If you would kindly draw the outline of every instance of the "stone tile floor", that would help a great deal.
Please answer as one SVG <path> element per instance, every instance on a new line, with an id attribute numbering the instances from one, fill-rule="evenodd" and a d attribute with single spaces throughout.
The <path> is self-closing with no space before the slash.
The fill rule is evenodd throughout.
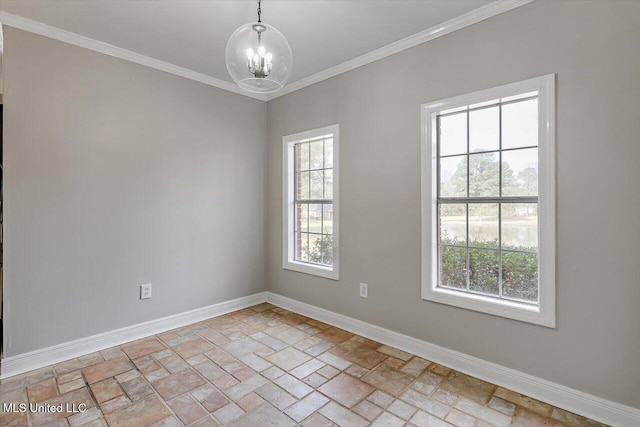
<path id="1" fill-rule="evenodd" d="M 213 426 L 255 427 L 270 426 L 458 426 L 602 426 L 595 422 L 399 350 L 266 303 L 218 317 L 0 381 L 0 399 L 1 403 L 63 405 L 61 412 L 0 412 L 0 426 L 128 426 L 132 427 Z M 86 405 L 86 412 L 73 412 L 82 404 Z"/>

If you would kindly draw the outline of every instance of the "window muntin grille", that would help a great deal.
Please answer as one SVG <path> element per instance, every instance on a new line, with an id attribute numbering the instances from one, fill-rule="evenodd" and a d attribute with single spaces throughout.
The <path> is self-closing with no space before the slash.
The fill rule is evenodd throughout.
<path id="1" fill-rule="evenodd" d="M 333 134 L 322 136 L 299 141 L 294 144 L 294 231 L 293 235 L 294 243 L 294 261 L 330 267 L 333 266 L 333 240 L 334 214 L 333 191 Z"/>
<path id="2" fill-rule="evenodd" d="M 538 92 L 530 92 L 522 95 L 499 99 L 440 112 L 436 117 L 437 135 L 437 149 L 438 281 L 437 286 L 441 288 L 531 304 L 539 304 L 538 214 Z"/>

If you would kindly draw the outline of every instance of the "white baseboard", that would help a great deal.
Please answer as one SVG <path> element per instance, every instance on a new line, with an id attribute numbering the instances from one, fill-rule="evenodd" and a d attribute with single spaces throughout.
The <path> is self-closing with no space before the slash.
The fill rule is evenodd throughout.
<path id="1" fill-rule="evenodd" d="M 462 372 L 595 420 L 614 426 L 640 426 L 640 410 L 595 396 L 499 365 L 380 327 L 340 314 L 269 292 L 263 292 L 135 325 L 2 359 L 2 379 L 135 340 L 177 328 L 267 301 L 282 308 L 293 311 L 425 358 Z"/>
<path id="2" fill-rule="evenodd" d="M 265 302 L 266 295 L 263 291 L 252 295 L 169 316 L 127 327 L 103 333 L 14 356 L 7 357 L 1 361 L 1 379 L 3 379 L 36 369 L 108 348 L 184 326 L 213 317 Z"/>
<path id="3" fill-rule="evenodd" d="M 266 301 L 275 305 L 341 328 L 365 337 L 403 350 L 459 371 L 545 402 L 555 406 L 613 426 L 627 427 L 632 426 L 640 426 L 640 409 L 634 408 L 598 397 L 493 363 L 383 328 L 346 316 L 266 291 Z"/>

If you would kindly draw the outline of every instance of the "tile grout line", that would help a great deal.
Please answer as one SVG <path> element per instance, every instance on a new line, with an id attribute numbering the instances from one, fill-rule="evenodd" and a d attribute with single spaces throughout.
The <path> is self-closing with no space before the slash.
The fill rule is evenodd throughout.
<path id="1" fill-rule="evenodd" d="M 206 418 L 210 418 L 215 419 L 212 412 L 209 412 L 202 404 L 199 400 L 192 396 L 192 392 L 208 384 L 216 390 L 223 394 L 221 390 L 220 390 L 206 378 L 192 365 L 176 352 L 172 350 L 174 349 L 165 342 L 157 334 L 153 336 L 163 344 L 166 348 L 170 350 L 188 365 L 191 370 L 196 373 L 199 377 L 205 381 L 205 384 L 194 389 L 186 392 L 180 395 L 176 396 L 168 400 L 173 400 L 179 397 L 187 395 L 201 408 L 205 411 L 206 415 L 191 423 L 188 425 L 193 425 Z M 186 425 L 182 420 L 182 419 L 175 414 L 173 410 L 157 391 L 150 381 L 147 380 L 154 391 L 158 396 L 162 402 L 181 424 Z M 170 371 L 154 356 L 155 352 L 150 355 L 163 367 L 159 369 L 164 369 L 171 373 L 169 375 L 176 375 Z M 191 324 L 165 332 L 163 333 L 169 333 L 187 328 L 194 324 Z M 207 339 L 198 334 L 199 331 L 195 331 L 194 334 L 195 335 L 217 347 L 214 343 L 212 343 Z M 202 321 L 194 323 L 197 324 L 203 324 L 207 329 L 211 329 Z M 209 360 L 210 360 L 206 355 L 205 356 Z M 144 374 L 140 373 L 143 377 Z"/>
<path id="2" fill-rule="evenodd" d="M 235 399 L 225 393 L 226 389 L 258 376 L 281 391 L 292 399 L 292 403 L 281 409 L 268 399 L 261 396 L 263 402 L 246 411 L 242 408 L 242 415 L 228 422 L 233 423 L 239 422 L 255 408 L 268 404 L 291 422 L 291 418 L 286 411 L 316 393 L 328 401 L 315 409 L 299 422 L 293 420 L 295 425 L 301 425 L 302 421 L 314 416 L 325 417 L 320 411 L 328 405 L 332 403 L 349 413 L 366 420 L 371 425 L 386 414 L 403 419 L 407 426 L 411 419 L 421 412 L 445 422 L 447 417 L 455 411 L 469 416 L 476 420 L 484 420 L 464 409 L 457 408 L 457 404 L 464 398 L 484 408 L 508 417 L 513 422 L 530 412 L 537 416 L 543 416 L 547 421 L 561 422 L 554 414 L 557 408 L 507 389 L 507 392 L 514 393 L 516 397 L 501 397 L 496 395 L 500 386 L 461 373 L 431 360 L 425 359 L 412 353 L 406 352 L 407 358 L 400 354 L 379 350 L 385 347 L 394 348 L 372 340 L 378 346 L 374 347 L 367 345 L 367 338 L 328 324 L 325 329 L 309 322 L 324 323 L 312 318 L 271 304 L 262 311 L 254 310 L 250 307 L 196 322 L 88 354 L 37 369 L 16 379 L 24 382 L 24 388 L 18 386 L 14 390 L 22 389 L 29 402 L 27 388 L 53 379 L 57 397 L 62 395 L 57 381 L 60 376 L 79 372 L 84 385 L 67 393 L 86 388 L 90 398 L 101 415 L 98 419 L 106 421 L 106 416 L 83 370 L 122 356 L 109 357 L 109 350 L 118 350 L 132 367 L 124 372 L 96 381 L 94 385 L 111 378 L 115 380 L 126 398 L 130 400 L 131 405 L 116 409 L 112 412 L 123 410 L 152 397 L 158 400 L 168 412 L 167 416 L 156 423 L 173 418 L 182 424 L 181 420 L 169 405 L 169 401 L 185 396 L 194 401 L 197 407 L 205 411 L 205 415 L 194 421 L 189 426 L 206 419 L 219 420 L 192 393 L 207 385 L 223 396 L 228 403 L 217 409 L 221 409 L 230 404 L 238 406 L 237 401 L 255 392 L 256 388 Z M 165 370 L 168 375 L 156 379 L 157 381 L 188 371 L 193 373 L 204 383 L 192 389 L 166 400 L 146 376 L 161 369 Z M 373 388 L 348 407 L 346 401 L 339 397 L 333 397 L 320 389 L 342 375 Z M 392 393 L 381 389 L 374 383 L 361 379 L 378 370 L 384 365 L 395 371 L 405 374 L 409 382 Z M 487 394 L 482 403 L 466 395 L 443 388 L 456 374 L 471 378 L 490 386 L 488 394 L 484 388 L 481 395 Z M 223 347 L 229 344 L 243 339 L 248 339 L 268 349 L 268 353 L 257 350 L 251 351 L 246 355 L 253 355 L 270 366 L 260 371 L 247 364 L 241 359 L 245 356 L 232 354 Z M 142 382 L 151 389 L 152 393 L 135 401 L 123 387 L 117 376 L 129 372 L 137 372 Z M 262 373 L 272 368 L 276 368 L 282 371 L 282 376 L 288 375 L 296 381 L 310 388 L 309 392 L 299 398 L 275 382 L 278 377 L 271 379 Z M 238 383 L 221 389 L 212 382 L 196 367 L 206 362 L 212 363 L 228 376 L 232 377 Z M 402 397 L 410 389 L 419 395 L 446 406 L 447 412 L 440 416 L 414 404 Z M 310 358 L 288 369 L 280 368 L 277 362 L 272 362 L 268 357 L 289 349 L 294 350 Z M 159 342 L 162 349 L 132 359 L 123 347 L 148 340 Z M 201 340 L 211 346 L 211 350 L 205 350 L 192 355 L 187 358 L 174 349 L 179 346 L 197 340 Z M 417 380 L 429 373 L 440 378 L 428 394 L 417 388 Z M 228 371 L 208 354 L 214 350 L 221 352 L 242 367 L 233 369 L 231 363 Z M 370 419 L 353 410 L 364 402 L 368 402 L 381 411 Z M 396 401 L 411 407 L 414 411 L 407 419 L 388 410 Z M 312 360 L 323 365 L 301 378 L 291 373 Z M 186 368 L 172 373 L 161 360 L 174 356 L 184 364 Z M 283 344 L 285 347 L 278 350 L 252 337 L 259 332 Z M 518 396 L 540 403 L 549 408 L 546 412 L 523 405 L 513 400 Z M 147 357 L 160 367 L 144 374 L 135 361 Z M 511 415 L 488 405 L 494 398 L 502 400 L 514 407 Z M 325 353 L 349 363 L 344 369 L 337 368 L 320 359 Z M 378 391 L 389 395 L 392 401 L 383 408 L 369 398 Z M 364 353 L 351 353 L 366 348 L 385 357 L 374 366 L 368 364 L 373 360 Z M 255 374 L 242 380 L 232 373 L 249 368 Z M 453 395 L 455 400 L 440 400 L 433 395 L 440 390 Z M 306 352 L 323 342 L 330 346 L 315 355 Z M 223 320 L 212 327 L 205 322 L 213 319 L 228 319 L 231 326 L 224 326 Z M 318 372 L 325 367 L 330 367 L 338 373 L 329 377 Z M 320 384 L 304 381 L 312 375 L 320 375 L 323 380 Z M 287 336 L 286 341 L 276 337 L 295 331 L 303 334 L 301 338 L 296 338 L 295 334 Z M 172 333 L 177 337 L 165 342 L 159 335 Z M 414 365 L 409 369 L 404 370 L 409 364 L 419 359 L 430 363 Z M 27 425 L 33 427 L 32 414 L 27 414 Z M 74 367 L 73 363 L 77 363 L 79 367 L 63 374 L 58 375 L 58 371 L 62 372 Z M 217 338 L 214 334 L 226 339 L 217 344 L 211 340 Z M 187 361 L 200 356 L 204 358 L 199 363 Z M 317 336 L 329 330 L 338 331 L 322 337 Z M 171 353 L 160 359 L 157 355 L 168 350 Z M 67 426 L 71 416 L 60 419 Z M 241 329 L 235 331 L 233 323 L 242 325 Z M 281 326 L 281 331 L 264 332 Z M 342 331 L 350 335 L 346 338 L 340 338 Z M 52 377 L 42 380 L 36 378 L 43 378 L 52 373 Z M 315 339 L 322 341 L 316 344 L 310 344 Z M 448 370 L 436 370 L 436 365 Z M 352 367 L 358 367 L 360 371 L 356 369 L 349 372 Z M 298 320 L 289 314 L 300 316 Z M 173 345 L 167 344 L 181 339 Z M 35 383 L 29 384 L 31 377 Z M 262 318 L 257 324 L 258 316 Z M 196 346 L 192 349 L 202 350 Z M 302 343 L 308 339 L 310 343 Z M 135 377 L 127 381 L 133 381 Z"/>

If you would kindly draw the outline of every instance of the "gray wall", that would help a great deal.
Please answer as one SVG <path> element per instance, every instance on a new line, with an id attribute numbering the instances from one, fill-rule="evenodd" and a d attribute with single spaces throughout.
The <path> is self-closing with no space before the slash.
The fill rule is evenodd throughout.
<path id="1" fill-rule="evenodd" d="M 640 190 L 640 50 L 640 1 L 593 2 L 537 1 L 454 33 L 269 102 L 268 109 L 267 186 L 267 286 L 270 291 L 425 340 L 599 396 L 640 408 L 640 384 L 637 365 L 640 358 L 640 275 L 637 268 L 640 251 Z M 551 329 L 421 300 L 420 295 L 420 107 L 422 103 L 550 73 L 557 73 L 557 329 Z M 281 253 L 282 192 L 281 180 L 282 136 L 339 122 L 341 133 L 341 279 L 337 282 L 282 269 Z M 358 282 L 369 283 L 369 299 L 358 298 Z"/>
<path id="2" fill-rule="evenodd" d="M 259 292 L 264 290 L 264 197 L 266 104 L 259 101 L 5 26 L 4 58 L 5 252 L 5 357 Z M 139 284 L 153 283 L 153 299 L 139 301 Z"/>

